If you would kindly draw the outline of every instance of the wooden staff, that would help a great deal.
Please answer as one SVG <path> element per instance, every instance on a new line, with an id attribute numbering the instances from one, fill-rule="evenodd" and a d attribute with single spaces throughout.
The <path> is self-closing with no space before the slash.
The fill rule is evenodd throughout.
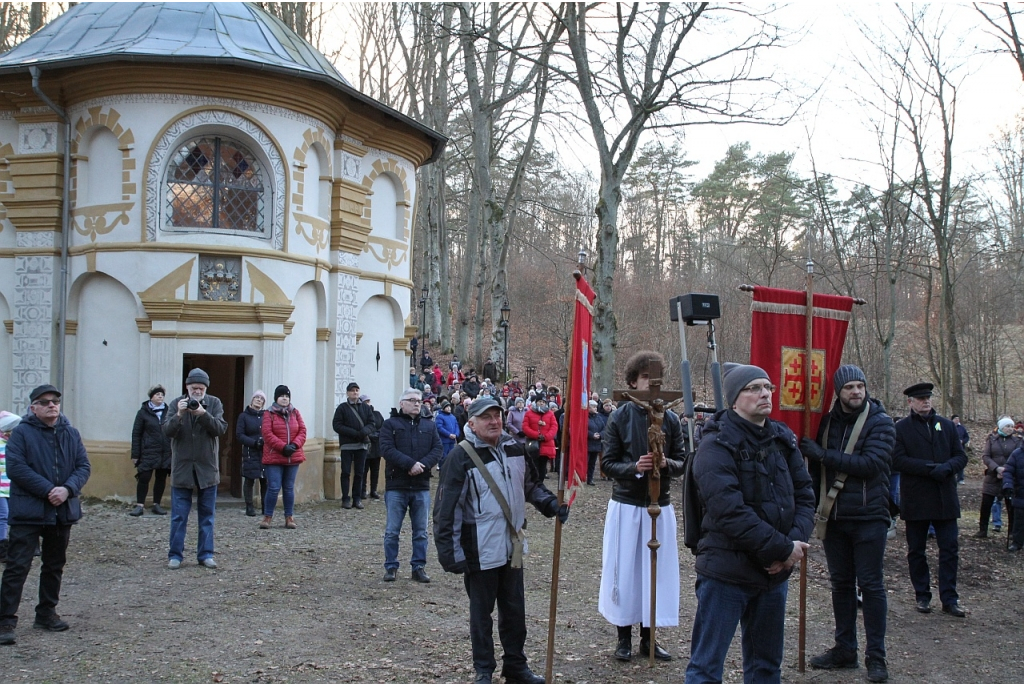
<path id="1" fill-rule="evenodd" d="M 810 243 L 808 243 L 808 258 L 806 264 L 806 316 L 804 376 L 804 398 L 803 437 L 811 438 L 811 420 L 812 416 L 811 399 L 813 336 L 813 261 L 810 256 Z M 798 641 L 798 669 L 800 673 L 805 673 L 806 641 L 807 556 L 809 550 L 805 550 L 800 567 Z"/>

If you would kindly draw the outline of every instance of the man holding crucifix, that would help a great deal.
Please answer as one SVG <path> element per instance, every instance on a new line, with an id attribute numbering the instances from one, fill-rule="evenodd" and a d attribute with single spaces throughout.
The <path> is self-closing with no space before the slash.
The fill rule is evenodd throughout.
<path id="1" fill-rule="evenodd" d="M 670 660 L 672 655 L 650 640 L 651 610 L 650 606 L 652 549 L 648 549 L 653 515 L 656 532 L 656 627 L 678 626 L 679 602 L 679 571 L 674 510 L 670 500 L 670 480 L 683 475 L 685 453 L 680 420 L 663 403 L 670 395 L 661 396 L 660 386 L 664 357 L 655 351 L 639 351 L 627 361 L 625 376 L 628 391 L 615 393 L 616 400 L 625 400 L 610 416 L 603 435 L 602 471 L 614 480 L 612 498 L 608 506 L 605 525 L 599 612 L 619 630 L 615 658 L 628 662 L 632 657 L 632 625 L 640 622 L 640 654 L 648 658 L 652 647 L 657 660 Z M 656 446 L 650 444 L 648 429 L 657 427 L 657 419 L 661 419 L 662 455 L 655 471 Z M 656 501 L 652 501 L 650 483 L 655 482 Z"/>

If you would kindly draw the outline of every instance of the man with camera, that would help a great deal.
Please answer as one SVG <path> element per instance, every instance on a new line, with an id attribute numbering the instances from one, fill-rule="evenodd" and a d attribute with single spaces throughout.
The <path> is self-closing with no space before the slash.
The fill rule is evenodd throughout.
<path id="1" fill-rule="evenodd" d="M 220 480 L 219 471 L 219 437 L 227 432 L 227 423 L 223 417 L 223 405 L 217 397 L 207 394 L 210 381 L 209 375 L 201 369 L 197 368 L 190 371 L 185 381 L 186 393 L 169 404 L 177 411 L 170 415 L 163 426 L 164 433 L 171 439 L 172 458 L 171 477 L 172 502 L 168 569 L 179 569 L 183 558 L 184 543 L 194 490 L 198 492 L 197 503 L 198 524 L 197 559 L 200 564 L 211 569 L 215 568 L 213 531 L 217 490 Z"/>

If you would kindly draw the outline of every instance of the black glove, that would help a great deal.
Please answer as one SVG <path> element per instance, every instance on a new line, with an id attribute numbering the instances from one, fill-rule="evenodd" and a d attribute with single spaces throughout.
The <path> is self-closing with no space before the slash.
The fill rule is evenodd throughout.
<path id="1" fill-rule="evenodd" d="M 557 515 L 562 524 L 566 524 L 569 518 L 570 509 L 568 504 L 563 504 L 558 507 Z"/>
<path id="2" fill-rule="evenodd" d="M 799 448 L 802 454 L 807 458 L 816 461 L 822 461 L 826 455 L 826 450 L 817 442 L 808 438 L 802 438 L 799 443 Z"/>
<path id="3" fill-rule="evenodd" d="M 465 561 L 460 561 L 444 569 L 448 572 L 455 574 L 464 574 L 467 569 L 467 565 Z"/>
<path id="4" fill-rule="evenodd" d="M 545 435 L 541 434 L 539 434 L 537 439 L 539 443 L 545 441 Z"/>
<path id="5" fill-rule="evenodd" d="M 1013 490 L 1009 488 L 1005 488 L 1002 490 L 1002 494 L 1005 499 L 1009 499 L 1013 497 Z"/>
<path id="6" fill-rule="evenodd" d="M 951 463 L 946 462 L 945 463 L 937 464 L 932 470 L 930 475 L 934 480 L 941 481 L 950 477 L 953 471 Z"/>
<path id="7" fill-rule="evenodd" d="M 256 439 L 255 443 L 255 447 L 258 449 L 262 449 L 264 446 L 264 438 L 260 437 Z"/>
<path id="8" fill-rule="evenodd" d="M 297 450 L 297 446 L 293 443 L 287 443 L 282 450 L 282 454 L 289 459 Z"/>
<path id="9" fill-rule="evenodd" d="M 526 433 L 521 430 L 517 432 L 516 436 L 522 438 L 526 437 Z"/>
<path id="10" fill-rule="evenodd" d="M 368 438 L 374 431 L 374 427 L 369 425 L 364 425 L 362 428 L 362 434 Z"/>

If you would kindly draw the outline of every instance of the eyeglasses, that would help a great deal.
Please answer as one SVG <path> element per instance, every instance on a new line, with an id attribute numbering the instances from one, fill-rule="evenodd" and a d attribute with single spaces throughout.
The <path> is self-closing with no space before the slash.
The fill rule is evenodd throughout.
<path id="1" fill-rule="evenodd" d="M 43 400 L 37 400 L 34 404 L 38 406 L 58 406 L 62 403 L 60 399 L 45 399 Z"/>
<path id="2" fill-rule="evenodd" d="M 406 398 L 401 400 L 403 402 L 407 402 L 411 403 L 418 404 L 422 403 L 422 400 L 418 399 L 410 398 Z"/>
<path id="3" fill-rule="evenodd" d="M 759 395 L 763 392 L 761 391 L 767 390 L 769 394 L 774 393 L 776 389 L 776 386 L 770 383 L 764 384 L 755 384 L 744 387 L 740 392 Z"/>

